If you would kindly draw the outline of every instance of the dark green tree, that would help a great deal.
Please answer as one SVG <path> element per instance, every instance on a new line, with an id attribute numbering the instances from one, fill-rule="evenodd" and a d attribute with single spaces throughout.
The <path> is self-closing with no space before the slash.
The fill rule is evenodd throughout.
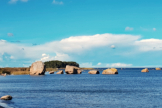
<path id="1" fill-rule="evenodd" d="M 54 61 L 48 61 L 44 62 L 46 66 L 46 68 L 65 68 L 67 64 L 68 65 L 79 67 L 79 64 L 75 62 L 71 61 L 68 62 L 64 61 L 52 60 Z"/>

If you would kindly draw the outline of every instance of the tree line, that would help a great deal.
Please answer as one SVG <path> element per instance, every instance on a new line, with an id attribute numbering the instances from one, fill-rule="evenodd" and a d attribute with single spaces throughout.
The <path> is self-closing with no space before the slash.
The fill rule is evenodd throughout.
<path id="1" fill-rule="evenodd" d="M 47 61 L 43 63 L 46 65 L 46 68 L 65 68 L 67 64 L 68 65 L 75 66 L 79 67 L 79 64 L 75 62 L 71 61 L 68 62 L 64 61 L 52 60 L 54 61 Z"/>

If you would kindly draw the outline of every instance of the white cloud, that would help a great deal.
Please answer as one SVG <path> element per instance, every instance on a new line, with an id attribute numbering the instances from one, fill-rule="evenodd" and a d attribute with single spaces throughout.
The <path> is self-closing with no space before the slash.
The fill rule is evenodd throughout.
<path id="1" fill-rule="evenodd" d="M 156 31 L 156 28 L 153 28 L 153 31 Z"/>
<path id="2" fill-rule="evenodd" d="M 99 62 L 97 65 L 101 65 L 102 63 Z"/>
<path id="3" fill-rule="evenodd" d="M 10 56 L 10 59 L 14 59 L 14 56 Z"/>
<path id="4" fill-rule="evenodd" d="M 110 64 L 106 64 L 106 67 L 129 67 L 133 65 L 131 64 L 119 63 L 112 63 Z"/>
<path id="5" fill-rule="evenodd" d="M 42 56 L 46 56 L 45 52 L 44 54 L 43 52 Z"/>
<path id="6" fill-rule="evenodd" d="M 160 39 L 156 39 L 153 38 L 149 39 L 144 39 L 137 41 L 136 40 L 134 45 L 138 46 L 138 49 L 143 52 L 150 51 L 155 51 L 162 50 L 162 40 Z"/>
<path id="7" fill-rule="evenodd" d="M 42 54 L 41 62 L 42 61 L 49 61 L 50 56 L 45 54 Z"/>
<path id="8" fill-rule="evenodd" d="M 145 28 L 141 27 L 139 28 L 143 31 L 153 31 L 151 30 L 156 31 L 156 28 Z"/>
<path id="9" fill-rule="evenodd" d="M 24 2 L 28 2 L 28 0 L 11 0 L 7 3 L 13 4 L 17 3 L 19 1 Z"/>
<path id="10" fill-rule="evenodd" d="M 111 48 L 115 49 L 115 45 L 111 45 Z"/>
<path id="11" fill-rule="evenodd" d="M 90 50 L 91 49 L 99 48 L 104 47 L 109 47 L 112 45 L 116 45 L 120 47 L 118 48 L 123 48 L 130 47 L 131 50 L 132 48 L 133 53 L 136 52 L 156 51 L 162 51 L 162 40 L 160 39 L 142 39 L 140 40 L 141 37 L 137 35 L 114 34 L 95 34 L 97 35 L 85 36 L 72 36 L 68 38 L 63 39 L 59 41 L 54 41 L 46 43 L 41 45 L 33 46 L 29 46 L 25 44 L 19 43 L 11 43 L 4 40 L 0 40 L 0 52 L 1 54 L 6 53 L 13 56 L 15 60 L 16 59 L 23 59 L 42 60 L 44 61 L 49 60 L 72 60 L 73 58 L 72 54 L 82 54 L 82 53 Z M 87 65 L 87 67 L 90 66 L 92 66 L 92 63 L 88 63 L 86 64 L 82 64 L 83 66 Z M 128 53 L 125 51 L 123 51 L 123 53 Z"/>
<path id="12" fill-rule="evenodd" d="M 44 61 L 56 60 L 67 61 L 65 60 L 70 60 L 70 58 L 68 54 L 58 53 L 57 54 L 57 51 L 55 56 L 51 56 L 48 54 L 43 53 L 42 56 L 43 57 L 39 60 Z"/>
<path id="13" fill-rule="evenodd" d="M 134 28 L 130 27 L 127 27 L 126 26 L 125 31 L 133 31 Z"/>
<path id="14" fill-rule="evenodd" d="M 58 2 L 60 1 L 53 0 L 53 2 L 51 3 L 56 4 L 62 5 L 64 3 L 62 1 Z"/>
<path id="15" fill-rule="evenodd" d="M 10 55 L 14 56 L 15 59 L 25 59 L 23 58 L 30 59 L 36 59 L 34 60 L 43 59 L 41 60 L 51 59 L 51 57 L 54 57 L 54 59 L 59 59 L 61 60 L 70 58 L 69 53 L 77 54 L 81 54 L 83 52 L 93 48 L 97 48 L 110 45 L 115 44 L 122 47 L 125 46 L 132 45 L 132 43 L 133 43 L 141 37 L 137 35 L 138 36 L 117 34 L 119 35 L 111 34 L 95 34 L 97 35 L 87 36 L 72 36 L 68 38 L 63 39 L 59 41 L 54 41 L 50 42 L 40 45 L 34 46 L 30 46 L 20 43 L 11 43 L 4 40 L 0 40 L 0 53 L 6 53 Z M 47 55 L 46 57 L 42 58 L 42 54 L 45 56 L 43 53 L 53 55 L 49 57 Z M 126 43 L 128 44 L 125 44 Z"/>
<path id="16" fill-rule="evenodd" d="M 53 58 L 56 60 L 62 60 L 62 61 L 66 60 L 70 60 L 70 58 L 68 54 L 65 54 L 56 52 L 56 56 Z"/>
<path id="17" fill-rule="evenodd" d="M 3 61 L 3 57 L 2 59 L 3 53 L 1 54 L 0 52 L 0 61 Z"/>
<path id="18" fill-rule="evenodd" d="M 12 4 L 16 3 L 18 0 L 10 0 L 9 3 Z"/>
<path id="19" fill-rule="evenodd" d="M 100 62 L 96 65 L 92 65 L 92 62 L 85 62 L 87 63 L 82 63 L 81 62 L 80 67 L 129 67 L 134 66 L 132 64 L 118 63 L 110 63 L 108 64 L 104 63 L 100 63 Z"/>
<path id="20" fill-rule="evenodd" d="M 13 33 L 7 33 L 8 36 L 14 36 Z"/>
<path id="21" fill-rule="evenodd" d="M 63 38 L 60 42 L 61 47 L 62 45 L 62 49 L 63 51 L 72 52 L 80 52 L 84 50 L 88 50 L 88 49 L 100 47 L 107 46 L 114 44 L 120 44 L 120 46 L 127 46 L 131 44 L 135 41 L 139 39 L 141 37 L 137 35 L 136 36 L 130 35 L 121 34 L 117 35 L 111 34 L 95 34 L 97 35 L 87 36 L 75 36 L 74 38 L 74 36 L 64 39 Z"/>
<path id="22" fill-rule="evenodd" d="M 1 39 L 0 42 L 6 42 L 6 40 Z"/>
<path id="23" fill-rule="evenodd" d="M 86 63 L 82 63 L 81 62 L 80 67 L 93 67 L 92 64 L 92 62 L 88 62 Z"/>
<path id="24" fill-rule="evenodd" d="M 28 0 L 19 0 L 23 2 L 28 2 Z"/>

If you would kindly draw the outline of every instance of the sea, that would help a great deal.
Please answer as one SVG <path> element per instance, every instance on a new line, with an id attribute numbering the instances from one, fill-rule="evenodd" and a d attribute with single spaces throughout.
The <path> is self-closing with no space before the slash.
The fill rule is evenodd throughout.
<path id="1" fill-rule="evenodd" d="M 118 74 L 114 75 L 101 75 L 102 71 L 106 68 L 95 68 L 100 71 L 100 74 L 93 75 L 88 73 L 89 70 L 85 70 L 80 74 L 69 75 L 67 74 L 60 75 L 54 74 L 49 74 L 48 72 L 43 76 L 18 75 L 11 75 L 4 77 L 0 76 L 0 96 L 10 95 L 14 98 L 8 101 L 0 100 L 0 108 L 162 108 L 162 71 L 157 71 L 153 68 L 149 68 L 149 73 L 142 73 L 141 70 L 142 68 L 118 68 Z"/>

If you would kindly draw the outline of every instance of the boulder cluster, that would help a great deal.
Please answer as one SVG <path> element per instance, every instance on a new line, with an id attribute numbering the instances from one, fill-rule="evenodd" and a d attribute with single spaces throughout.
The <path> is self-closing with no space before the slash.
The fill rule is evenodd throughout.
<path id="1" fill-rule="evenodd" d="M 46 70 L 46 68 L 45 64 L 41 61 L 36 61 L 38 62 L 34 62 L 31 66 L 30 71 L 30 75 L 44 75 Z M 67 74 L 81 74 L 82 72 L 82 70 L 78 67 L 74 66 L 66 65 L 65 72 Z M 109 68 L 105 70 L 103 70 L 102 74 L 118 74 L 118 70 L 115 68 Z M 99 74 L 101 73 L 97 70 L 91 70 L 87 73 L 92 74 Z M 56 72 L 56 74 L 64 74 L 63 70 L 58 70 L 60 71 Z M 144 68 L 146 69 L 142 69 L 141 72 L 149 72 L 148 68 Z M 50 71 L 49 74 L 53 74 L 55 73 L 54 71 Z M 157 70 L 161 70 L 161 68 L 154 68 Z"/>
<path id="2" fill-rule="evenodd" d="M 30 75 L 44 75 L 46 70 L 46 68 L 43 62 L 41 61 L 36 61 L 38 62 L 34 62 L 31 66 L 30 71 Z M 82 71 L 79 67 L 67 65 L 66 66 L 65 70 L 66 74 L 81 74 L 82 72 Z M 56 74 L 64 74 L 63 70 L 59 70 Z M 49 74 L 54 74 L 55 72 L 54 71 L 50 71 Z"/>

